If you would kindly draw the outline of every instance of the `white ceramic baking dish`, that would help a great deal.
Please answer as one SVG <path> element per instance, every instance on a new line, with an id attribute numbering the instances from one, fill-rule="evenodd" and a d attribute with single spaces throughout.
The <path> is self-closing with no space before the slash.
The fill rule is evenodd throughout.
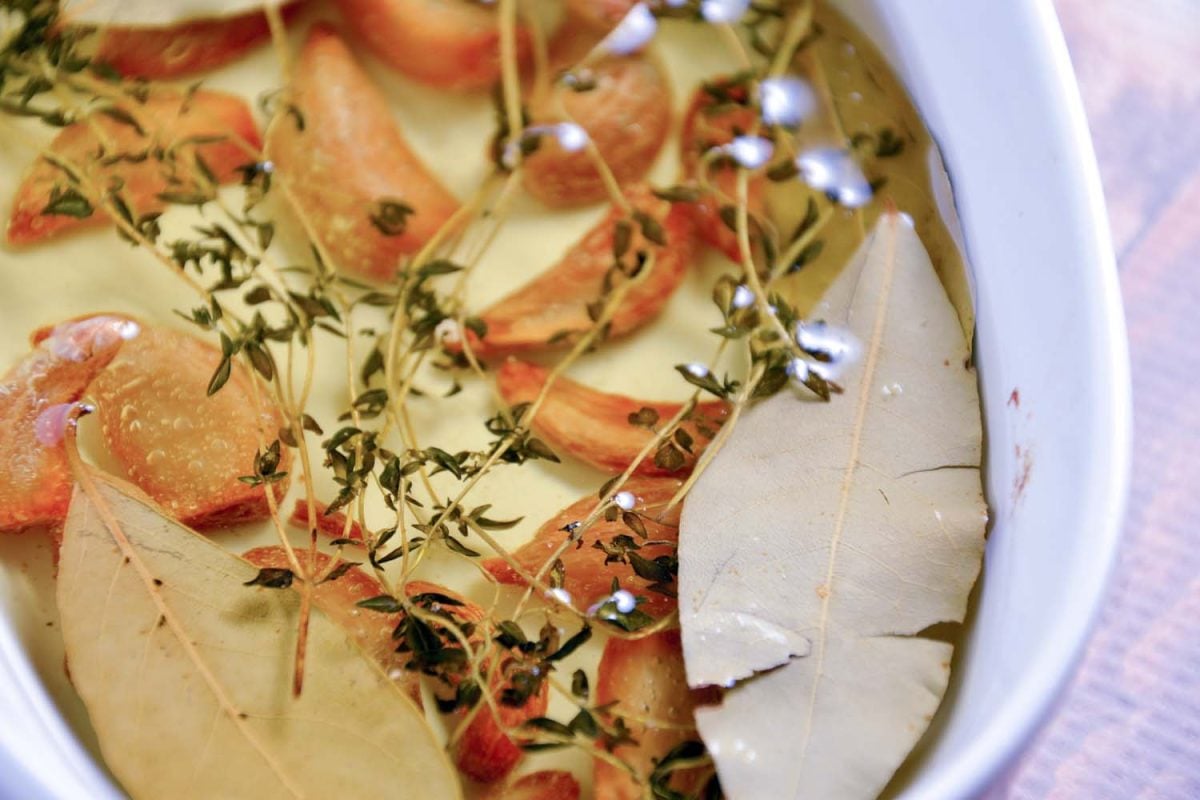
<path id="1" fill-rule="evenodd" d="M 1130 445 L 1130 390 L 1122 314 L 1099 179 L 1065 46 L 1049 0 L 840 0 L 840 5 L 877 42 L 906 84 L 942 149 L 970 262 L 978 320 L 977 353 L 987 428 L 987 486 L 993 522 L 977 610 L 957 667 L 956 684 L 928 751 L 900 791 L 903 798 L 965 798 L 979 793 L 1044 719 L 1077 661 L 1098 607 L 1117 546 L 1125 497 Z M 35 674 L 7 618 L 0 617 L 0 798 L 106 798 L 118 795 L 69 732 Z M 945 211 L 953 214 L 947 185 Z"/>

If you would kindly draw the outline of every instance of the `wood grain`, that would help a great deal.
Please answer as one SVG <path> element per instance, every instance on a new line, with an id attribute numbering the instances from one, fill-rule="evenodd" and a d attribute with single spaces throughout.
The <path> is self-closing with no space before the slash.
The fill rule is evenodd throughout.
<path id="1" fill-rule="evenodd" d="M 1193 0 L 1056 0 L 1085 102 L 1101 168 L 1118 256 L 1132 352 L 1135 410 L 1134 478 L 1123 549 L 1102 616 L 1077 677 L 1057 712 L 1019 762 L 993 788 L 988 798 L 1200 799 L 1200 2 Z"/>

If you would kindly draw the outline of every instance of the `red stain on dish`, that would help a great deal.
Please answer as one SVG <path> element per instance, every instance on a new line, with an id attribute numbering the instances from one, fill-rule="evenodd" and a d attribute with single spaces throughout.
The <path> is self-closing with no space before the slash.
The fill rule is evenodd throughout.
<path id="1" fill-rule="evenodd" d="M 1011 407 L 1019 409 L 1021 401 L 1019 388 L 1014 387 L 1008 399 L 1007 404 Z"/>
<path id="2" fill-rule="evenodd" d="M 1014 509 L 1023 500 L 1031 475 L 1033 467 L 1033 458 L 1031 448 L 1014 445 L 1014 453 L 1017 463 L 1017 470 L 1013 480 L 1012 505 Z"/>

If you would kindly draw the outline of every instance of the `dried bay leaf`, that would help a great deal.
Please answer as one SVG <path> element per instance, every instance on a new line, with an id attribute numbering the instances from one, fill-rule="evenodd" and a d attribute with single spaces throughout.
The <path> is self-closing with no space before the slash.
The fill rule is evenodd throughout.
<path id="1" fill-rule="evenodd" d="M 806 403 L 786 392 L 748 411 L 740 428 L 692 490 L 681 519 L 680 613 L 689 684 L 732 686 L 720 706 L 697 709 L 697 725 L 716 762 L 723 787 L 731 798 L 865 798 L 877 795 L 927 726 L 946 688 L 952 646 L 920 637 L 922 630 L 936 622 L 961 621 L 980 566 L 986 518 L 980 476 L 981 426 L 975 375 L 963 367 L 968 350 L 958 319 L 916 233 L 905 217 L 884 214 L 855 260 L 832 287 L 821 316 L 850 328 L 863 347 L 859 358 L 839 378 L 846 391 L 828 404 Z"/>
<path id="2" fill-rule="evenodd" d="M 291 697 L 291 673 L 300 599 L 297 592 L 242 586 L 257 575 L 257 568 L 167 518 L 133 487 L 88 469 L 76 487 L 65 528 L 57 593 L 71 676 L 98 733 L 106 764 L 133 797 L 369 797 L 460 798 L 456 774 L 414 704 L 323 614 L 314 610 L 310 625 L 305 686 L 300 698 Z"/>

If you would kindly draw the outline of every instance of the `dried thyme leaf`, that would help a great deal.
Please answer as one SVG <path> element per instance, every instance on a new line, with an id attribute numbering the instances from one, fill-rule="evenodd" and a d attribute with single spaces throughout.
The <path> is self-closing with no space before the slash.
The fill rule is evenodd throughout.
<path id="1" fill-rule="evenodd" d="M 390 595 L 379 595 L 374 597 L 365 599 L 355 603 L 359 607 L 382 613 L 395 613 L 404 611 L 403 605 L 394 597 Z"/>
<path id="2" fill-rule="evenodd" d="M 642 235 L 649 241 L 660 246 L 666 246 L 667 242 L 665 230 L 660 222 L 645 212 L 636 209 L 633 213 L 634 220 L 637 222 Z"/>
<path id="3" fill-rule="evenodd" d="M 895 131 L 889 127 L 882 128 L 876 137 L 876 142 L 875 155 L 879 158 L 889 158 L 894 157 L 903 152 L 905 144 L 904 140 L 896 135 Z"/>
<path id="4" fill-rule="evenodd" d="M 628 415 L 628 420 L 629 424 L 637 427 L 652 428 L 659 420 L 659 414 L 655 409 L 647 407 L 642 407 L 641 409 Z"/>
<path id="5" fill-rule="evenodd" d="M 322 583 L 335 581 L 342 577 L 354 567 L 359 566 L 359 562 L 351 562 L 347 561 L 339 564 L 322 580 Z"/>
<path id="6" fill-rule="evenodd" d="M 698 187 L 690 185 L 677 185 L 663 189 L 654 189 L 653 194 L 659 198 L 674 203 L 692 203 L 698 201 L 703 197 L 703 193 Z"/>
<path id="7" fill-rule="evenodd" d="M 281 589 L 291 587 L 295 576 L 291 569 L 281 568 L 261 568 L 256 576 L 250 580 L 243 583 L 244 586 L 261 586 L 267 588 Z"/>
<path id="8" fill-rule="evenodd" d="M 369 213 L 370 220 L 374 227 L 382 234 L 389 237 L 403 235 L 407 228 L 408 218 L 415 213 L 415 209 L 405 202 L 394 199 L 384 198 L 376 201 Z"/>
<path id="9" fill-rule="evenodd" d="M 787 268 L 789 273 L 793 273 L 801 269 L 815 260 L 820 255 L 824 248 L 824 240 L 817 239 L 811 242 L 799 251 L 795 259 Z"/>
<path id="10" fill-rule="evenodd" d="M 580 631 L 573 635 L 554 652 L 546 657 L 548 661 L 558 661 L 566 658 L 576 651 L 578 648 L 591 639 L 592 635 L 592 630 L 591 626 L 584 624 Z M 584 691 L 586 694 L 586 675 L 583 684 Z"/>
<path id="11" fill-rule="evenodd" d="M 660 446 L 657 450 L 654 456 L 654 464 L 661 469 L 672 472 L 679 470 L 686 464 L 686 460 L 681 450 L 673 444 L 668 442 Z"/>
<path id="12" fill-rule="evenodd" d="M 56 186 L 52 189 L 49 201 L 41 213 L 45 215 L 52 215 L 67 216 L 75 218 L 86 218 L 91 216 L 94 210 L 91 202 L 78 191 L 70 187 L 64 188 Z"/>
<path id="13" fill-rule="evenodd" d="M 448 548 L 461 555 L 471 558 L 478 558 L 481 554 L 463 544 L 452 536 L 446 535 L 444 540 Z"/>
<path id="14" fill-rule="evenodd" d="M 571 728 L 551 718 L 545 717 L 538 717 L 527 720 L 524 724 L 526 727 L 551 733 L 568 738 L 573 738 L 574 732 Z"/>
<path id="15" fill-rule="evenodd" d="M 634 512 L 630 511 L 626 511 L 621 514 L 622 523 L 641 538 L 648 539 L 648 533 L 640 516 Z"/>
<path id="16" fill-rule="evenodd" d="M 573 695 L 582 699 L 587 699 L 589 696 L 589 682 L 586 673 L 581 669 L 576 669 L 572 676 L 571 691 Z"/>

